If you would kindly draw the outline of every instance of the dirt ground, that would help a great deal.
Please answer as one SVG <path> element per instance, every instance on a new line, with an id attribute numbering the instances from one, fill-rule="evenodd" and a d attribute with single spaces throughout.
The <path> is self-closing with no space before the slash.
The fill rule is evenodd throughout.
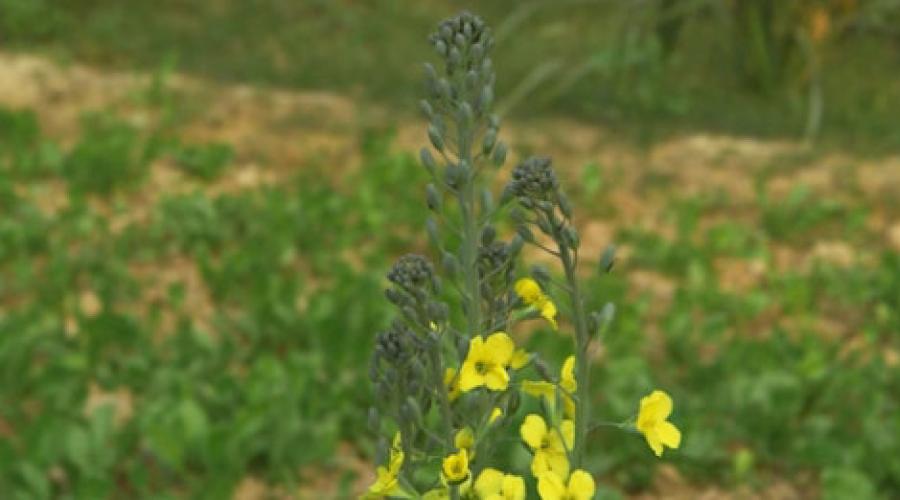
<path id="1" fill-rule="evenodd" d="M 504 127 L 501 137 L 512 145 L 511 151 L 531 151 L 552 155 L 564 178 L 576 180 L 581 167 L 592 162 L 612 170 L 615 181 L 602 195 L 618 210 L 613 220 L 580 220 L 584 255 L 599 255 L 621 225 L 636 225 L 670 236 L 676 231 L 667 214 L 661 187 L 687 194 L 722 194 L 728 199 L 728 213 L 703 214 L 704 224 L 728 218 L 752 218 L 757 195 L 753 180 L 764 169 L 775 169 L 766 187 L 773 198 L 783 197 L 795 186 L 805 184 L 815 193 L 841 198 L 846 192 L 845 166 L 852 164 L 857 187 L 875 206 L 865 224 L 881 238 L 880 245 L 900 250 L 900 220 L 894 200 L 900 199 L 900 157 L 852 158 L 836 153 L 821 154 L 796 143 L 710 135 L 681 136 L 643 149 L 622 143 L 606 130 L 565 119 L 549 119 Z M 114 214 L 113 228 L 145 220 L 161 195 L 204 189 L 212 194 L 237 191 L 278 183 L 306 165 L 333 165 L 336 174 L 360 167 L 359 142 L 361 130 L 384 123 L 388 110 L 326 92 L 303 92 L 238 85 L 225 86 L 177 74 L 167 80 L 180 121 L 179 130 L 186 139 L 229 142 L 235 149 L 236 166 L 210 185 L 196 183 L 164 160 L 154 162 L 149 178 L 138 191 L 128 194 L 127 211 Z M 113 110 L 138 128 L 153 127 L 160 119 L 160 110 L 144 98 L 154 81 L 151 75 L 104 71 L 76 64 L 60 65 L 38 56 L 0 53 L 0 106 L 35 109 L 45 134 L 66 145 L 76 141 L 81 114 L 89 110 Z M 801 267 L 822 259 L 842 264 L 869 258 L 873 250 L 837 238 L 802 247 L 775 246 L 772 262 L 723 261 L 716 264 L 722 286 L 737 291 L 754 287 L 770 265 L 779 270 Z M 708 499 L 727 498 L 804 498 L 795 485 L 775 483 L 762 491 L 731 491 L 689 485 L 672 467 L 662 467 L 652 491 L 636 498 Z M 22 192 L 32 196 L 42 209 L 51 214 L 67 206 L 66 189 L 61 182 L 49 181 L 40 186 L 22 186 Z M 148 279 L 147 290 L 164 290 L 167 276 L 198 276 L 190 261 L 159 263 L 167 271 L 161 276 L 150 268 L 139 269 L 135 276 Z M 670 279 L 648 272 L 629 273 L 634 290 L 648 292 L 664 301 L 672 296 L 674 285 Z M 372 468 L 358 459 L 350 446 L 341 449 L 338 459 L 342 470 L 307 475 L 334 479 L 347 470 L 360 473 L 359 487 L 369 482 Z M 417 119 L 399 127 L 394 148 L 414 152 L 425 143 L 424 125 Z M 191 309 L 208 318 L 213 307 L 200 278 L 189 280 L 186 300 Z M 241 484 L 235 497 L 244 500 L 288 496 L 249 476 Z M 130 400 L 130 395 L 107 394 L 94 388 L 89 406 L 109 398 Z M 301 489 L 300 498 L 322 498 L 318 480 Z M 130 418 L 130 403 L 121 407 L 121 418 Z M 91 309 L 91 296 L 85 295 L 81 308 Z M 98 209 L 113 211 L 101 201 L 95 201 Z M 627 259 L 629 249 L 622 248 L 619 259 Z"/>

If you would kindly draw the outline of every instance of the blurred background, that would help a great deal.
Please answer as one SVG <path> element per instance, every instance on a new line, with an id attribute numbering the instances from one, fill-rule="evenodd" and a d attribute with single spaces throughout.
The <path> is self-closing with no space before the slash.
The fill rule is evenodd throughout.
<path id="1" fill-rule="evenodd" d="M 576 205 L 585 256 L 617 243 L 619 259 L 612 275 L 597 276 L 588 261 L 583 272 L 596 307 L 613 300 L 619 313 L 595 364 L 597 414 L 609 420 L 626 419 L 649 389 L 664 388 L 677 401 L 673 420 L 686 435 L 681 449 L 657 460 L 638 436 L 606 431 L 595 433 L 590 464 L 606 498 L 890 499 L 900 491 L 900 0 L 609 0 L 503 1 L 163 0 L 0 0 L 0 497 L 14 499 L 189 498 L 352 498 L 373 479 L 373 437 L 364 424 L 371 394 L 365 369 L 375 332 L 390 322 L 383 277 L 393 259 L 409 251 L 425 252 L 424 173 L 414 158 L 425 139 L 423 120 L 414 112 L 422 91 L 420 62 L 434 59 L 425 38 L 443 17 L 469 7 L 495 27 L 499 106 L 513 163 L 527 154 L 551 154 Z M 564 353 L 565 344 L 532 334 L 527 347 Z"/>

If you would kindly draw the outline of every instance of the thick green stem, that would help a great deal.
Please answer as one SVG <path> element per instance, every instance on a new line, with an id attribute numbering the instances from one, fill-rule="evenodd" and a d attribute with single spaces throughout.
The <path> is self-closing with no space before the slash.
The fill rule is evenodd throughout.
<path id="1" fill-rule="evenodd" d="M 467 296 L 466 311 L 469 338 L 481 334 L 481 293 L 477 265 L 479 239 L 480 228 L 475 203 L 475 166 L 472 162 L 473 156 L 471 151 L 472 133 L 467 124 L 459 124 L 458 135 L 458 157 L 461 164 L 466 163 L 469 167 L 463 184 L 460 189 L 458 199 L 460 206 L 463 232 L 460 248 L 460 259 L 465 281 L 465 288 Z"/>

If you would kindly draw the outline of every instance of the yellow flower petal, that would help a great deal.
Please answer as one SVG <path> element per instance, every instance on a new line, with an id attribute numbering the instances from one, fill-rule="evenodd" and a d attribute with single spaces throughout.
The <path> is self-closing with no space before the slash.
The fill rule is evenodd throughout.
<path id="1" fill-rule="evenodd" d="M 525 500 L 525 484 L 522 477 L 507 474 L 503 478 L 502 489 L 504 500 Z"/>
<path id="2" fill-rule="evenodd" d="M 642 398 L 641 403 L 640 414 L 645 415 L 645 418 L 651 420 L 666 420 L 670 415 L 673 408 L 673 402 L 669 395 L 660 390 L 656 390 L 648 396 Z"/>
<path id="3" fill-rule="evenodd" d="M 668 421 L 665 421 L 657 426 L 656 430 L 660 440 L 664 445 L 674 449 L 676 449 L 680 446 L 681 438 L 681 433 L 677 427 Z"/>
<path id="4" fill-rule="evenodd" d="M 537 487 L 541 500 L 561 500 L 566 496 L 567 490 L 561 478 L 552 472 L 544 472 L 538 478 L 538 483 Z"/>
<path id="5" fill-rule="evenodd" d="M 501 471 L 491 468 L 485 468 L 481 473 L 475 482 L 474 487 L 475 491 L 481 498 L 500 493 L 502 489 L 504 475 Z"/>
<path id="6" fill-rule="evenodd" d="M 444 379 L 444 383 L 448 393 L 448 400 L 451 402 L 455 401 L 461 394 L 461 390 L 459 384 L 459 380 L 457 377 L 457 370 L 451 367 L 445 368 Z"/>
<path id="7" fill-rule="evenodd" d="M 567 489 L 570 497 L 579 500 L 590 500 L 593 498 L 595 491 L 595 483 L 593 477 L 583 470 L 577 470 L 572 472 Z"/>
<path id="8" fill-rule="evenodd" d="M 524 348 L 522 349 L 517 349 L 514 353 L 510 361 L 510 367 L 517 370 L 522 368 L 530 362 L 531 356 Z"/>
<path id="9" fill-rule="evenodd" d="M 488 423 L 492 425 L 495 421 L 503 416 L 503 412 L 501 408 L 497 407 L 494 407 L 490 416 L 489 415 Z"/>
<path id="10" fill-rule="evenodd" d="M 521 388 L 525 393 L 535 397 L 546 397 L 551 404 L 555 399 L 555 388 L 553 384 L 542 381 L 522 381 Z"/>
<path id="11" fill-rule="evenodd" d="M 494 362 L 505 367 L 509 365 L 512 358 L 515 347 L 514 343 L 507 333 L 503 332 L 495 332 L 488 337 L 484 344 L 484 347 L 488 354 L 489 359 Z"/>
<path id="12" fill-rule="evenodd" d="M 540 313 L 543 318 L 550 323 L 554 330 L 558 330 L 558 325 L 555 319 L 557 314 L 557 310 L 555 305 L 549 298 L 545 298 L 540 305 Z"/>
<path id="13" fill-rule="evenodd" d="M 538 283 L 534 280 L 530 278 L 523 278 L 516 281 L 514 288 L 517 295 L 527 304 L 532 304 L 543 298 L 543 293 Z"/>
<path id="14" fill-rule="evenodd" d="M 508 386 L 509 380 L 509 376 L 505 369 L 497 365 L 495 368 L 490 370 L 484 376 L 484 383 L 488 389 L 498 391 L 505 390 Z"/>
<path id="15" fill-rule="evenodd" d="M 523 440 L 532 450 L 536 450 L 542 448 L 542 442 L 547 433 L 547 427 L 543 418 L 536 414 L 529 414 L 524 420 L 520 428 L 520 433 Z"/>
<path id="16" fill-rule="evenodd" d="M 467 359 L 463 364 L 460 370 L 459 381 L 459 387 L 462 392 L 467 392 L 473 389 L 484 385 L 484 377 L 480 374 L 476 368 L 476 363 Z"/>
<path id="17" fill-rule="evenodd" d="M 575 393 L 577 389 L 577 383 L 574 374 L 575 360 L 575 356 L 569 356 L 565 361 L 561 369 L 560 386 L 570 393 Z"/>
<path id="18" fill-rule="evenodd" d="M 655 428 L 653 428 L 643 433 L 648 444 L 658 458 L 663 454 L 663 446 L 661 441 Z"/>

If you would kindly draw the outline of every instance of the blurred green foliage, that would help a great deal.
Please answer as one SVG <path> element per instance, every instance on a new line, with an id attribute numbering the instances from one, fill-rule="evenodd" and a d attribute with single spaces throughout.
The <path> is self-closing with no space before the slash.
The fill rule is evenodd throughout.
<path id="1" fill-rule="evenodd" d="M 511 98 L 500 106 L 523 116 L 554 112 L 614 124 L 615 129 L 641 141 L 693 129 L 765 136 L 821 135 L 825 142 L 864 151 L 898 151 L 900 140 L 895 124 L 895 111 L 900 105 L 900 90 L 893 84 L 900 74 L 896 56 L 900 4 L 895 0 L 735 0 L 655 0 L 644 2 L 590 0 L 463 2 L 442 1 L 423 3 L 389 0 L 374 4 L 325 1 L 259 1 L 229 0 L 199 3 L 186 10 L 180 0 L 124 2 L 113 0 L 78 0 L 63 2 L 0 0 L 0 30 L 11 47 L 120 67 L 154 68 L 177 61 L 181 69 L 216 79 L 335 91 L 381 100 L 410 113 L 415 107 L 408 91 L 419 87 L 418 63 L 428 56 L 424 39 L 436 20 L 467 6 L 480 12 L 496 29 L 499 40 L 496 61 L 499 75 L 497 95 Z"/>
<path id="2" fill-rule="evenodd" d="M 382 276 L 393 257 L 423 242 L 411 236 L 424 223 L 419 191 L 425 176 L 411 156 L 390 152 L 390 133 L 372 131 L 361 138 L 363 167 L 351 174 L 325 177 L 315 165 L 299 171 L 292 182 L 215 195 L 199 190 L 165 194 L 151 207 L 149 219 L 114 229 L 112 214 L 98 210 L 91 199 L 115 201 L 141 185 L 147 164 L 139 161 L 149 139 L 112 115 L 93 115 L 76 144 L 64 148 L 43 137 L 33 113 L 2 109 L 0 149 L 0 391 L 0 488 L 9 498 L 226 497 L 247 473 L 290 487 L 303 467 L 333 464 L 338 442 L 349 441 L 368 454 L 371 436 L 364 429 L 369 395 L 366 367 L 374 331 L 388 323 L 390 311 L 382 297 Z M 698 218 L 724 202 L 716 197 L 670 197 L 669 214 L 676 231 L 674 240 L 637 227 L 620 232 L 617 241 L 634 249 L 626 268 L 590 280 L 593 308 L 611 300 L 618 304 L 618 316 L 605 341 L 604 360 L 596 365 L 600 418 L 615 420 L 633 414 L 637 395 L 662 386 L 677 400 L 675 420 L 687 436 L 681 451 L 666 456 L 691 480 L 734 485 L 764 485 L 773 478 L 811 477 L 826 498 L 887 498 L 900 487 L 899 368 L 881 355 L 882 349 L 897 349 L 900 326 L 900 257 L 884 251 L 875 266 L 823 264 L 782 274 L 770 269 L 759 287 L 742 294 L 720 287 L 714 264 L 719 257 L 771 261 L 770 244 L 806 244 L 802 235 L 834 230 L 864 240 L 865 230 L 852 215 L 867 203 L 814 199 L 800 191 L 778 201 L 759 196 L 759 225 L 734 221 L 703 227 Z M 589 465 L 611 487 L 635 492 L 649 486 L 657 462 L 636 436 L 599 429 L 593 437 L 603 443 Z M 675 283 L 670 302 L 633 292 L 626 275 L 639 269 L 656 273 Z M 36 204 L 33 189 L 54 178 L 64 180 L 71 198 L 58 212 L 48 212 Z M 585 202 L 616 181 L 606 168 L 588 164 L 576 196 Z M 218 170 L 224 145 L 201 145 L 174 155 Z M 845 322 L 854 339 L 824 340 L 815 321 L 819 316 Z M 527 345 L 563 355 L 569 347 L 561 336 L 533 335 Z M 108 394 L 128 393 L 129 417 L 120 417 Z M 152 279 L 179 262 L 175 280 Z M 772 311 L 797 321 L 761 322 Z M 40 149 L 56 151 L 42 161 L 33 160 Z M 97 297 L 94 308 L 83 304 L 85 293 Z M 79 169 L 89 167 L 98 176 L 82 176 Z M 190 269 L 195 269 L 201 283 L 191 283 Z M 195 302 L 197 295 L 208 296 L 209 305 Z"/>

